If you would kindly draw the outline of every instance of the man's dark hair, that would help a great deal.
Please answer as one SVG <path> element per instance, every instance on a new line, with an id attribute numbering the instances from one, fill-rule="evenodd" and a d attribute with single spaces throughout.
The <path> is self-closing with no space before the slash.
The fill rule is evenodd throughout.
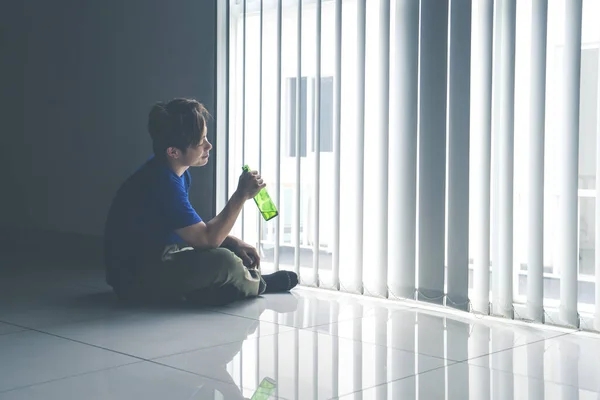
<path id="1" fill-rule="evenodd" d="M 153 149 L 156 157 L 164 160 L 166 157 L 166 150 L 170 147 L 174 147 L 179 149 L 185 153 L 190 146 L 197 146 L 200 142 L 207 125 L 207 119 L 211 116 L 204 106 L 197 101 L 192 99 L 179 98 L 171 101 L 166 104 L 160 102 L 154 105 L 150 111 L 148 122 L 148 130 L 153 142 Z"/>

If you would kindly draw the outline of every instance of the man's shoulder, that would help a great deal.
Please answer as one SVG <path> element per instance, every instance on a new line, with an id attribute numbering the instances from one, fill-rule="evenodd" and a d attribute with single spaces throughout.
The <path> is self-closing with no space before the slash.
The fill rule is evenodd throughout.
<path id="1" fill-rule="evenodd" d="M 136 170 L 125 183 L 125 184 L 129 183 L 131 185 L 140 185 L 158 187 L 172 186 L 176 187 L 181 185 L 181 179 L 176 175 L 167 167 L 160 164 L 152 159 L 150 159 Z"/>
<path id="2" fill-rule="evenodd" d="M 117 193 L 113 202 L 123 204 L 134 204 L 139 205 L 140 203 L 151 204 L 169 204 L 187 196 L 189 182 L 186 178 L 178 176 L 167 167 L 149 160 L 139 168 L 122 184 Z"/>

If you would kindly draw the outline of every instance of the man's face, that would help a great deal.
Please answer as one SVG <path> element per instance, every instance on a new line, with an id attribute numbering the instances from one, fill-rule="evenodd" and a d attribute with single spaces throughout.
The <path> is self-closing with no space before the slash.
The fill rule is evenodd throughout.
<path id="1" fill-rule="evenodd" d="M 209 153 L 212 148 L 212 144 L 208 141 L 207 136 L 207 129 L 205 128 L 201 139 L 199 144 L 195 146 L 193 145 L 189 147 L 186 152 L 183 156 L 183 161 L 184 165 L 189 166 L 203 166 L 207 164 L 209 159 Z"/>

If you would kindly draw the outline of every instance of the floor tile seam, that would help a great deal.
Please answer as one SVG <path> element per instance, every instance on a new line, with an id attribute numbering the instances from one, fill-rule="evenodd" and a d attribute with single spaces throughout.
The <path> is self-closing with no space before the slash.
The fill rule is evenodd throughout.
<path id="1" fill-rule="evenodd" d="M 299 327 L 292 325 L 284 323 L 268 321 L 269 320 L 261 320 L 260 317 L 256 318 L 220 311 L 215 309 L 211 309 L 211 311 L 225 315 L 243 318 L 256 321 L 265 322 L 270 324 L 282 326 L 297 329 L 309 329 L 329 325 L 340 322 L 346 322 L 355 320 L 365 318 L 364 316 L 351 318 L 340 320 L 336 322 L 329 322 L 321 324 L 306 326 L 308 327 Z"/>
<path id="2" fill-rule="evenodd" d="M 149 359 L 145 361 L 156 365 L 168 368 L 182 372 L 188 373 L 196 376 L 208 379 L 214 381 L 231 385 L 241 388 L 237 384 L 226 381 L 213 377 L 203 374 L 188 370 L 188 369 L 176 367 L 171 365 L 166 364 L 155 361 L 157 359 Z M 242 386 L 241 389 L 252 390 L 252 389 L 246 386 Z M 285 400 L 285 398 L 281 398 Z"/>
<path id="3" fill-rule="evenodd" d="M 3 320 L 0 320 L 0 324 L 1 323 L 12 326 L 13 327 L 18 328 L 21 330 L 10 332 L 8 332 L 0 334 L 0 336 L 3 336 L 15 334 L 31 331 L 32 329 L 28 327 Z"/>
<path id="4" fill-rule="evenodd" d="M 278 323 L 277 322 L 265 321 L 260 320 L 260 316 L 259 318 L 255 318 L 231 313 L 217 310 L 218 309 L 208 309 L 208 310 L 217 314 L 219 314 L 241 318 L 254 321 L 264 322 L 276 325 L 282 325 Z"/>
<path id="5" fill-rule="evenodd" d="M 0 394 L 7 393 L 50 383 L 93 374 L 107 371 L 137 364 L 150 363 L 160 367 L 163 367 L 186 373 L 203 378 L 227 384 L 233 384 L 230 382 L 221 380 L 207 375 L 201 374 L 182 368 L 175 367 L 170 365 L 157 362 L 152 359 L 138 359 L 138 361 L 131 362 L 108 367 L 71 375 L 63 377 L 21 386 L 2 391 L 0 391 Z M 253 390 L 250 388 L 246 387 L 242 387 L 242 389 Z M 286 400 L 285 398 L 281 397 L 281 399 Z"/>
<path id="6" fill-rule="evenodd" d="M 355 342 L 365 343 L 379 347 L 391 348 L 396 350 L 403 351 L 417 355 L 422 355 L 438 359 L 456 362 L 466 362 L 495 354 L 538 343 L 543 341 L 566 336 L 573 333 L 566 333 L 546 339 L 542 339 L 514 346 L 510 348 L 488 353 L 475 357 L 469 358 L 462 360 L 458 360 L 421 353 L 386 345 L 379 344 L 351 338 L 347 338 L 331 334 L 328 332 L 319 331 L 317 332 L 325 335 Z M 39 328 L 30 328 L 20 325 L 0 320 L 2 322 L 17 327 L 25 329 L 23 331 L 11 332 L 0 335 L 1 336 L 32 331 L 48 335 L 104 350 L 131 357 L 137 358 L 143 361 L 148 361 L 152 360 L 126 353 L 70 338 L 44 331 Z M 236 341 L 192 349 L 181 352 L 158 357 L 159 358 L 192 352 L 230 344 L 238 342 Z M 287 325 L 280 324 L 276 324 L 277 325 L 310 332 L 315 332 L 313 328 L 322 326 L 331 325 L 331 324 L 321 324 L 304 328 L 299 328 Z M 259 338 L 277 335 L 284 332 L 279 332 L 259 336 Z M 346 322 L 355 320 L 364 317 L 358 317 L 356 318 L 339 322 Z M 276 323 L 267 321 L 255 320 L 259 322 L 266 322 L 272 324 Z M 105 319 L 103 317 L 93 320 Z M 77 322 L 89 322 L 89 320 Z M 242 318 L 251 319 L 247 317 Z"/>
<path id="7" fill-rule="evenodd" d="M 462 364 L 466 364 L 469 368 L 471 366 L 477 368 L 487 369 L 491 372 L 500 372 L 505 373 L 535 381 L 547 383 L 552 383 L 557 385 L 562 386 L 578 389 L 582 389 L 582 388 L 563 382 L 559 382 L 555 380 L 542 378 L 515 372 L 516 371 L 508 371 L 492 367 L 482 366 L 475 364 L 471 364 L 466 361 L 461 361 L 452 365 Z M 600 388 L 596 390 L 583 389 L 600 395 Z"/>
<path id="8" fill-rule="evenodd" d="M 530 342 L 510 347 L 510 348 L 488 353 L 475 357 L 464 359 L 456 359 L 437 356 L 424 353 L 411 351 L 390 345 L 384 345 L 376 343 L 359 340 L 352 338 L 342 337 L 338 335 L 334 335 L 328 332 L 318 331 L 321 333 L 330 336 L 334 336 L 343 339 L 352 341 L 365 343 L 381 347 L 393 348 L 393 349 L 430 357 L 438 359 L 453 361 L 453 362 L 458 363 L 475 359 L 501 352 L 537 343 L 544 341 L 567 336 L 576 333 L 576 331 L 559 333 L 558 335 L 547 338 L 544 338 Z M 313 328 L 336 324 L 334 322 L 329 324 L 322 324 L 310 327 L 302 328 L 298 328 L 304 330 L 309 330 Z M 349 320 L 339 322 L 346 322 L 355 320 L 361 318 L 361 317 Z M 387 322 L 391 321 L 388 317 Z"/>
<path id="9" fill-rule="evenodd" d="M 34 332 L 53 337 L 82 345 L 91 347 L 102 350 L 121 355 L 136 359 L 140 361 L 150 361 L 145 358 L 123 352 L 98 345 L 67 337 L 49 332 L 41 330 L 41 329 L 30 328 L 28 332 Z"/>
<path id="10" fill-rule="evenodd" d="M 336 322 L 328 322 L 320 324 L 308 326 L 301 329 L 306 329 L 325 326 L 330 325 L 337 324 L 337 323 L 353 321 L 360 319 L 372 318 L 376 315 L 373 314 L 371 315 L 364 315 L 356 317 L 350 317 L 335 321 Z M 393 309 L 395 310 L 388 309 L 388 311 L 391 311 L 393 315 L 393 313 L 401 311 L 407 311 L 411 309 L 418 308 L 417 306 L 413 306 L 409 307 L 408 306 L 401 309 Z M 390 316 L 388 316 L 387 321 L 391 320 L 390 319 Z"/>
<path id="11" fill-rule="evenodd" d="M 315 327 L 308 327 L 306 328 L 296 328 L 296 329 L 309 332 L 316 332 L 328 336 L 353 342 L 357 342 L 374 346 L 379 347 L 383 347 L 412 354 L 424 356 L 440 360 L 447 360 L 455 362 L 461 362 L 461 360 L 455 360 L 423 353 L 408 350 L 393 346 L 380 344 L 353 338 L 344 337 L 337 335 L 332 334 L 328 332 L 318 331 L 311 330 Z M 314 326 L 316 327 L 328 325 L 326 324 Z"/>
<path id="12" fill-rule="evenodd" d="M 130 357 L 135 358 L 141 361 L 146 361 L 151 362 L 153 358 L 146 358 L 108 348 L 83 341 L 67 337 L 43 330 L 45 328 L 60 326 L 62 324 L 56 324 L 46 325 L 43 327 L 34 328 L 21 325 L 0 320 L 0 322 L 23 329 L 24 330 L 2 334 L 0 336 L 29 332 L 34 332 L 50 336 L 99 349 Z M 166 355 L 154 358 L 168 357 L 174 355 L 183 354 L 196 351 L 203 350 L 219 346 L 223 346 L 238 342 L 237 340 L 203 347 L 195 348 L 176 353 Z M 90 322 L 105 319 L 105 317 L 94 318 L 94 319 L 73 322 L 75 323 Z M 265 334 L 261 334 L 259 338 L 277 335 L 285 332 L 280 332 Z M 255 320 L 259 322 L 266 322 L 275 325 L 297 329 L 299 328 L 290 327 L 265 321 Z"/>
<path id="13" fill-rule="evenodd" d="M 562 386 L 570 387 L 580 389 L 579 387 L 569 384 L 552 380 L 544 379 L 546 378 L 533 377 L 512 371 L 508 371 L 501 369 L 495 368 L 492 366 L 483 366 L 475 364 L 471 364 L 470 361 L 489 356 L 513 350 L 513 349 L 520 348 L 545 341 L 568 336 L 576 332 L 569 332 L 550 338 L 546 339 L 542 339 L 532 342 L 519 345 L 513 347 L 508 349 L 500 350 L 483 355 L 479 356 L 456 362 L 455 364 L 461 363 L 465 363 L 470 366 L 487 369 L 491 371 L 502 372 L 539 381 L 547 382 L 556 384 Z M 600 389 L 598 390 L 589 390 L 593 393 L 597 393 L 600 394 Z"/>
<path id="14" fill-rule="evenodd" d="M 384 385 L 396 382 L 440 369 L 463 364 L 474 367 L 488 369 L 492 371 L 502 372 L 539 381 L 553 383 L 562 386 L 571 387 L 577 389 L 581 388 L 568 384 L 545 379 L 546 378 L 531 377 L 527 375 L 520 374 L 513 371 L 506 371 L 491 367 L 485 367 L 474 364 L 470 364 L 469 361 L 495 354 L 505 352 L 516 348 L 523 347 L 544 341 L 566 336 L 571 335 L 575 332 L 569 332 L 547 339 L 542 339 L 532 342 L 515 346 L 509 349 L 500 350 L 476 357 L 460 361 L 451 359 L 446 359 L 444 360 L 451 362 L 446 365 L 426 370 L 401 378 L 380 384 L 367 387 L 360 390 L 340 395 L 336 398 L 332 398 L 332 400 L 345 396 L 347 396 Z M 591 390 L 592 393 L 600 393 L 599 391 Z M 420 353 L 414 353 L 418 355 Z"/>
<path id="15" fill-rule="evenodd" d="M 343 322 L 347 322 L 354 321 L 361 319 L 373 318 L 375 316 L 373 315 L 366 315 L 368 316 L 363 315 L 363 316 L 354 317 L 350 318 L 347 318 L 333 322 L 324 323 L 305 327 L 305 329 L 309 329 L 330 325 L 338 324 Z M 387 319 L 386 317 L 386 321 L 389 322 L 391 319 L 389 315 Z M 401 310 L 396 310 L 399 311 Z"/>
<path id="16" fill-rule="evenodd" d="M 40 382 L 38 382 L 9 389 L 7 390 L 0 391 L 0 394 L 7 393 L 24 389 L 37 386 L 60 381 L 83 376 L 94 374 L 100 372 L 106 371 L 136 364 L 140 364 L 146 361 L 139 360 L 131 362 L 112 366 L 103 368 L 96 369 L 71 375 Z"/>
<path id="17" fill-rule="evenodd" d="M 255 318 L 226 312 L 216 309 L 207 308 L 206 311 L 216 314 L 220 314 L 268 323 L 281 326 L 297 329 L 310 329 L 334 324 L 343 322 L 347 322 L 372 317 L 370 316 L 363 316 L 347 318 L 333 322 L 328 322 L 320 324 L 305 326 L 307 327 L 298 327 L 290 324 L 268 321 L 264 321 L 259 318 Z M 35 327 L 30 327 L 3 320 L 0 319 L 0 322 L 21 328 L 25 330 L 38 330 L 62 325 L 65 323 L 50 323 Z M 98 321 L 109 318 L 113 315 L 103 315 L 96 317 L 66 321 L 66 323 L 73 324 L 78 324 L 86 322 Z M 131 315 L 142 315 L 142 313 L 132 310 L 133 314 Z M 394 311 L 400 311 L 399 309 Z"/>
<path id="18" fill-rule="evenodd" d="M 352 392 L 341 394 L 334 398 L 328 400 L 336 400 L 340 398 L 345 396 L 349 396 L 353 394 L 359 393 L 376 388 L 382 386 L 408 379 L 415 377 L 419 375 L 452 366 L 461 363 L 459 362 L 452 362 L 451 364 L 445 365 L 438 367 L 433 368 L 422 371 L 400 378 L 384 382 L 380 384 L 369 386 Z"/>
<path id="19" fill-rule="evenodd" d="M 50 323 L 35 327 L 30 327 L 12 322 L 7 321 L 0 319 L 0 323 L 4 323 L 10 325 L 21 328 L 25 330 L 33 330 L 33 331 L 45 329 L 53 327 L 58 327 L 62 325 L 72 325 L 91 322 L 95 322 L 107 319 L 109 319 L 114 316 L 119 316 L 116 314 L 107 314 L 94 317 L 89 317 L 82 319 L 78 319 L 67 321 L 55 323 Z M 122 309 L 123 312 L 130 312 L 129 316 L 142 316 L 146 314 L 143 311 L 132 309 L 133 310 Z M 224 314 L 215 310 L 208 309 L 204 309 L 204 311 L 207 311 L 212 314 Z M 254 319 L 246 317 L 234 315 L 226 314 L 231 316 L 254 320 Z M 268 322 L 272 324 L 276 324 L 268 321 L 262 321 L 264 322 Z"/>
<path id="20" fill-rule="evenodd" d="M 6 324 L 9 325 L 16 327 L 25 329 L 29 329 L 29 328 L 12 322 L 6 321 L 2 319 L 0 319 L 0 323 Z"/>
<path id="21" fill-rule="evenodd" d="M 328 322 L 320 324 L 312 325 L 307 326 L 299 328 L 295 327 L 295 328 L 300 329 L 311 329 L 320 327 L 327 326 L 344 322 L 356 321 L 357 320 L 367 318 L 364 316 L 361 316 L 357 317 L 351 317 L 342 319 L 335 322 Z M 285 325 L 288 326 L 290 325 Z"/>
<path id="22" fill-rule="evenodd" d="M 25 330 L 36 331 L 41 331 L 41 333 L 49 333 L 41 330 L 56 327 L 63 325 L 72 325 L 90 322 L 94 322 L 110 318 L 112 315 L 104 315 L 102 316 L 92 317 L 83 319 L 79 319 L 53 323 L 44 324 L 40 326 L 30 327 L 12 322 L 1 320 L 0 319 L 0 323 L 4 323 L 15 326 L 21 328 Z M 142 314 L 134 313 L 131 315 L 140 315 Z"/>
<path id="23" fill-rule="evenodd" d="M 21 328 L 18 330 L 9 332 L 1 333 L 0 334 L 0 338 L 10 335 L 18 334 L 20 333 L 24 333 L 29 331 L 32 329 L 26 328 Z"/>
<path id="24" fill-rule="evenodd" d="M 556 336 L 553 336 L 548 338 L 544 338 L 536 340 L 526 343 L 518 344 L 505 349 L 494 351 L 477 356 L 472 357 L 464 359 L 459 359 L 449 358 L 447 359 L 458 363 L 467 362 L 488 356 L 520 348 L 539 343 L 545 341 L 566 336 L 572 333 L 563 333 Z"/>
<path id="25" fill-rule="evenodd" d="M 191 352 L 209 349 L 214 347 L 223 346 L 240 342 L 238 341 L 231 341 L 223 343 L 208 346 L 204 347 L 199 347 L 187 350 L 183 352 L 175 353 L 152 358 L 147 358 L 128 353 L 113 349 L 79 340 L 48 332 L 37 329 L 28 329 L 31 331 L 51 336 L 76 343 L 121 355 L 129 357 L 134 358 L 140 361 L 153 362 L 153 359 L 164 358 L 175 355 Z M 258 336 L 259 338 L 272 336 L 277 335 L 284 332 L 279 332 L 277 333 L 272 333 Z"/>
<path id="26" fill-rule="evenodd" d="M 64 379 L 113 369 L 128 365 L 138 364 L 145 362 L 151 363 L 155 365 L 168 368 L 182 372 L 184 372 L 208 379 L 225 383 L 231 384 L 231 382 L 222 381 L 206 375 L 197 373 L 183 368 L 174 367 L 174 366 L 155 361 L 156 359 L 169 357 L 169 355 L 153 358 L 146 358 L 130 354 L 96 345 L 50 333 L 32 329 L 33 331 L 62 339 L 81 344 L 99 349 L 133 358 L 137 360 L 133 362 L 120 364 L 118 365 L 78 374 L 47 381 L 10 389 L 6 391 L 1 391 L 0 393 L 2 393 L 25 388 Z M 204 350 L 214 347 L 227 345 L 233 343 L 237 343 L 237 341 L 216 345 L 192 350 L 188 352 Z M 264 337 L 272 336 L 278 333 L 265 335 Z M 171 355 L 177 355 L 182 353 L 175 353 Z"/>
<path id="27" fill-rule="evenodd" d="M 237 343 L 240 341 L 231 341 L 227 342 L 208 346 L 189 349 L 167 355 L 163 355 L 146 359 L 145 361 L 152 362 L 157 360 L 174 356 L 182 355 L 210 349 L 213 349 L 217 347 L 225 346 Z M 275 336 L 284 333 L 293 332 L 291 331 L 286 331 L 284 332 L 279 332 L 266 334 L 251 338 L 255 340 Z M 246 339 L 242 341 L 246 341 Z"/>
<path id="28" fill-rule="evenodd" d="M 439 314 L 446 314 L 445 316 L 435 315 L 441 318 L 447 318 L 454 317 L 459 318 L 459 322 L 467 324 L 478 321 L 483 321 L 495 324 L 499 324 L 509 327 L 519 327 L 528 328 L 545 332 L 555 332 L 560 335 L 579 332 L 581 329 L 572 328 L 545 323 L 541 323 L 526 319 L 516 318 L 509 319 L 498 315 L 486 314 L 481 314 L 476 312 L 459 310 L 446 306 L 427 303 L 415 305 L 409 308 L 413 310 L 421 310 L 425 312 L 430 311 Z M 394 312 L 402 311 L 404 310 L 394 310 Z M 592 331 L 590 333 L 596 333 Z"/>
<path id="29" fill-rule="evenodd" d="M 362 316 L 356 317 L 335 321 L 337 322 L 330 322 L 307 327 L 305 328 L 311 328 L 324 326 L 328 325 L 332 325 L 338 323 L 351 321 L 359 319 L 363 319 L 372 318 L 376 315 L 364 315 Z M 401 312 L 423 309 L 418 306 L 408 306 L 401 309 L 388 309 L 390 313 L 386 319 L 386 322 L 390 322 L 392 319 L 392 315 Z"/>
<path id="30" fill-rule="evenodd" d="M 335 400 L 345 396 L 349 396 L 353 394 L 362 392 L 376 388 L 381 386 L 399 382 L 404 380 L 441 369 L 459 365 L 460 364 L 464 364 L 468 367 L 473 366 L 477 368 L 487 368 L 479 366 L 470 364 L 465 360 L 465 361 L 456 362 L 446 365 L 419 372 L 415 374 L 372 386 L 366 387 L 360 390 L 340 395 L 336 397 L 329 400 Z M 554 381 L 536 377 L 532 377 L 530 376 L 507 371 L 500 370 L 489 367 L 487 369 L 491 371 L 503 372 L 522 377 L 535 380 L 539 382 L 550 383 L 575 389 L 582 389 L 582 388 L 569 384 Z M 584 389 L 583 390 L 589 391 L 595 394 L 600 394 L 600 391 Z"/>
<path id="31" fill-rule="evenodd" d="M 107 293 L 112 290 L 109 288 L 94 284 L 81 283 L 73 282 L 60 282 L 56 283 L 50 282 L 46 282 L 45 286 L 42 286 L 44 290 L 50 291 L 45 293 L 50 295 L 52 290 L 65 289 L 97 289 L 104 291 L 100 293 Z M 28 275 L 24 275 L 22 279 L 15 279 L 9 287 L 13 287 L 16 285 L 23 286 L 23 283 L 28 283 Z M 70 272 L 68 271 L 62 271 L 65 272 Z M 42 288 L 40 285 L 39 288 Z"/>
<path id="32" fill-rule="evenodd" d="M 307 285 L 303 285 L 299 284 L 298 287 L 299 291 L 303 291 L 311 293 L 319 293 L 313 297 L 317 297 L 322 293 L 327 293 L 331 297 L 338 295 L 351 298 L 360 301 L 365 301 L 373 303 L 376 302 L 395 302 L 399 304 L 407 303 L 405 304 L 414 304 L 417 300 L 405 297 L 390 297 L 370 295 L 357 292 L 351 292 L 335 288 L 321 287 L 323 286 L 318 287 Z"/>
<path id="33" fill-rule="evenodd" d="M 216 378 L 201 374 L 195 373 L 194 372 L 183 369 L 179 370 L 183 372 L 188 372 L 193 374 L 199 377 L 205 378 L 216 382 L 223 383 L 234 386 L 242 390 L 254 391 L 258 388 L 253 388 L 246 386 L 241 386 L 241 387 L 234 382 L 221 380 Z M 280 396 L 279 396 L 275 399 L 282 400 L 288 400 L 290 399 Z M 275 396 L 274 394 L 271 396 Z M 271 399 L 271 397 L 268 398 Z"/>
<path id="34" fill-rule="evenodd" d="M 219 381 L 211 377 L 200 374 L 195 373 L 191 371 L 174 367 L 154 361 L 154 359 L 146 359 L 139 357 L 134 356 L 124 353 L 120 353 L 131 357 L 138 358 L 139 361 L 124 364 L 94 371 L 92 371 L 81 374 L 82 375 L 120 367 L 126 365 L 144 362 L 150 362 L 162 366 L 178 370 L 200 376 L 210 379 Z M 362 391 L 371 389 L 380 386 L 384 384 L 395 382 L 404 379 L 409 378 L 416 375 L 425 373 L 430 372 L 434 370 L 447 367 L 442 365 L 442 367 L 438 367 L 405 377 L 394 380 L 378 385 L 376 385 L 361 389 Z M 542 379 L 535 377 L 531 377 L 531 378 L 539 381 L 550 382 L 563 386 L 578 388 L 571 385 L 553 381 L 549 380 Z M 86 344 L 91 346 L 100 348 L 108 351 L 117 352 L 113 350 L 104 348 L 97 346 L 88 344 L 84 342 L 75 341 L 82 344 Z M 502 372 L 511 373 L 520 376 L 527 376 L 520 374 L 516 374 L 512 372 L 500 370 L 487 367 L 491 370 Z M 468 362 L 470 360 L 463 360 L 465 361 L 453 362 L 447 366 L 455 365 L 460 363 L 464 363 L 470 365 Z M 530 343 L 516 346 L 513 348 L 521 347 L 536 343 L 535 341 Z M 502 352 L 507 351 L 512 349 L 505 349 L 497 352 L 493 352 L 488 354 L 488 355 Z M 221 346 L 228 344 L 227 342 L 223 344 L 207 347 L 205 349 L 212 347 Z M 276 335 L 278 334 L 277 333 L 265 335 L 263 336 L 266 337 Z M 42 382 L 34 384 L 35 385 L 43 384 L 48 382 Z M 356 392 L 350 392 L 352 393 L 343 394 L 342 396 L 349 395 Z M 473 359 L 484 357 L 485 355 L 481 356 L 472 358 Z M 481 366 L 474 365 L 475 367 L 482 368 L 486 368 Z M 70 377 L 64 377 L 57 380 L 66 379 Z M 10 391 L 20 389 L 18 388 L 8 390 Z M 570 333 L 565 334 L 561 336 L 571 335 Z M 81 375 L 79 374 L 71 376 L 71 377 Z M 72 340 L 68 338 L 64 338 L 62 339 Z M 50 335 L 60 337 L 59 335 Z M 27 386 L 33 386 L 32 384 Z M 45 332 L 39 332 L 42 333 L 47 333 Z M 544 339 L 539 340 L 543 341 Z M 2 393 L 7 391 L 3 391 Z"/>
<path id="35" fill-rule="evenodd" d="M 460 362 L 467 362 L 485 357 L 490 356 L 520 348 L 536 344 L 543 342 L 564 337 L 572 334 L 570 333 L 564 333 L 559 335 L 548 338 L 544 338 L 530 342 L 526 343 L 518 344 L 505 349 L 494 351 L 474 357 L 469 358 L 461 360 L 454 360 Z"/>
<path id="36" fill-rule="evenodd" d="M 160 367 L 164 367 L 207 379 L 227 384 L 231 384 L 231 382 L 223 381 L 206 375 L 200 374 L 184 369 L 175 367 L 165 364 L 159 363 L 149 359 L 150 360 L 140 360 L 104 368 L 97 369 L 50 380 L 44 381 L 0 391 L 0 394 L 2 394 L 25 389 L 46 384 L 60 381 L 94 374 L 100 372 L 104 372 L 124 367 L 138 364 L 149 363 L 156 365 Z M 242 387 L 244 389 L 253 390 L 247 387 Z"/>
<path id="37" fill-rule="evenodd" d="M 545 340 L 549 340 L 573 334 L 575 332 L 568 332 L 546 339 L 542 339 L 527 343 L 511 347 L 511 348 L 489 353 L 464 360 L 455 360 L 455 359 L 439 357 L 421 353 L 409 351 L 391 346 L 385 346 L 373 343 L 360 341 L 360 342 L 382 347 L 392 348 L 397 350 L 404 351 L 417 355 L 423 355 L 429 357 L 447 361 L 449 364 L 424 371 L 422 371 L 412 375 L 369 387 L 363 389 L 338 396 L 339 397 L 347 396 L 358 392 L 371 389 L 385 384 L 394 382 L 421 374 L 433 371 L 442 368 L 444 368 L 462 363 L 466 363 L 468 365 L 474 365 L 475 367 L 486 368 L 469 363 L 469 361 L 499 353 L 541 342 Z M 359 342 L 356 339 L 344 338 L 343 339 Z M 503 372 L 508 372 L 492 368 L 488 369 Z M 552 382 L 566 386 L 571 386 L 557 382 Z M 325 335 L 334 336 L 326 332 Z M 522 376 L 524 375 L 516 374 Z M 540 378 L 533 378 L 536 379 Z"/>

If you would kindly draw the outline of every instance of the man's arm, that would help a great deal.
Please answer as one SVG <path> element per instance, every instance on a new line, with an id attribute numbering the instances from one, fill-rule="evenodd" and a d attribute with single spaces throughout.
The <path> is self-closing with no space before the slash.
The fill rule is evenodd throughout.
<path id="1" fill-rule="evenodd" d="M 186 242 L 195 247 L 202 248 L 217 248 L 221 246 L 226 239 L 242 209 L 246 199 L 236 192 L 232 197 L 223 210 L 214 218 L 207 223 L 201 222 L 176 230 L 176 233 Z"/>
<path id="2" fill-rule="evenodd" d="M 242 259 L 244 265 L 249 268 L 256 268 L 260 267 L 260 256 L 256 248 L 233 236 L 229 235 L 222 243 L 220 247 L 225 248 L 231 251 L 235 254 Z"/>
<path id="3" fill-rule="evenodd" d="M 262 188 L 266 186 L 258 173 L 254 171 L 249 173 L 246 172 L 241 175 L 237 189 L 222 211 L 214 218 L 207 223 L 201 222 L 179 229 L 175 231 L 184 241 L 195 247 L 202 248 L 219 248 L 227 238 L 241 211 L 246 200 L 254 197 Z M 232 240 L 228 240 L 228 244 L 232 244 Z"/>
<path id="4" fill-rule="evenodd" d="M 220 247 L 225 248 L 230 250 L 235 247 L 239 242 L 241 240 L 231 235 L 228 235 L 224 240 L 221 245 Z"/>

